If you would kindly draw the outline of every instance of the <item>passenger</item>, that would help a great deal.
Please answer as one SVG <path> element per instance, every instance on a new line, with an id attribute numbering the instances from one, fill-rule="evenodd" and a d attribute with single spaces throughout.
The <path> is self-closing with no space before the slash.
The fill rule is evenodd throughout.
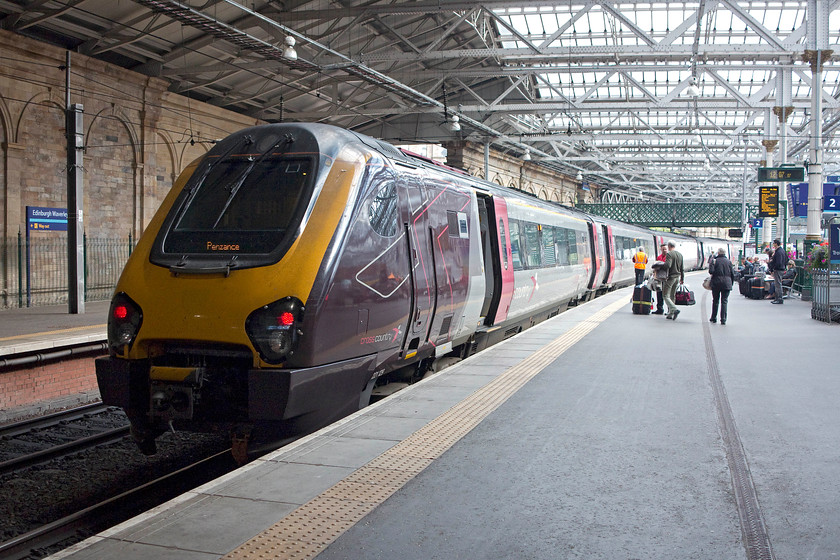
<path id="1" fill-rule="evenodd" d="M 644 280 L 648 258 L 644 251 L 643 247 L 638 247 L 637 251 L 631 260 L 634 264 L 635 272 L 635 282 L 637 286 L 642 284 Z"/>
<path id="2" fill-rule="evenodd" d="M 796 278 L 797 272 L 793 261 L 789 260 L 788 262 L 786 271 L 782 275 L 781 283 L 783 287 L 791 287 Z M 775 299 L 775 282 L 770 284 L 768 299 L 771 298 Z"/>
<path id="3" fill-rule="evenodd" d="M 769 266 L 770 270 L 773 274 L 774 282 L 774 300 L 770 303 L 777 304 L 783 304 L 782 279 L 782 274 L 785 272 L 788 260 L 787 252 L 782 247 L 780 238 L 773 241 L 774 250 L 772 258 L 769 262 Z"/>
<path id="4" fill-rule="evenodd" d="M 656 262 L 652 265 L 654 272 L 654 278 L 656 282 L 656 296 L 657 309 L 651 313 L 659 315 L 664 314 L 664 302 L 663 291 L 664 283 L 667 278 L 667 273 L 664 266 L 667 254 L 667 244 L 663 242 L 660 246 L 660 252 L 656 258 Z M 658 267 L 657 263 L 662 263 Z"/>
<path id="5" fill-rule="evenodd" d="M 740 275 L 743 277 L 746 276 L 752 276 L 754 273 L 754 265 L 749 257 L 744 260 L 744 263 L 740 271 Z"/>
<path id="6" fill-rule="evenodd" d="M 709 270 L 711 277 L 711 288 L 713 296 L 712 308 L 710 322 L 716 323 L 718 315 L 718 306 L 720 306 L 720 325 L 726 325 L 727 317 L 728 298 L 732 288 L 735 277 L 731 261 L 726 256 L 725 249 L 720 248 Z"/>
<path id="7" fill-rule="evenodd" d="M 676 244 L 672 239 L 668 243 L 668 252 L 666 257 L 665 266 L 667 273 L 667 279 L 663 291 L 664 298 L 668 308 L 667 319 L 675 320 L 680 312 L 674 301 L 678 282 L 681 286 L 684 282 L 683 256 L 676 248 Z"/>
<path id="8" fill-rule="evenodd" d="M 764 275 L 767 271 L 767 266 L 765 261 L 762 261 L 757 255 L 753 257 L 754 269 L 754 274 L 759 275 Z"/>

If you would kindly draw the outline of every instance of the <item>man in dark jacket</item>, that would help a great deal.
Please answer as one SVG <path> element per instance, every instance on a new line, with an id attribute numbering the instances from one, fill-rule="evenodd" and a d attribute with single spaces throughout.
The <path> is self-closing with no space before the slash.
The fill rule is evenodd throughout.
<path id="1" fill-rule="evenodd" d="M 726 325 L 727 317 L 728 298 L 732 288 L 735 276 L 731 261 L 727 257 L 724 248 L 720 248 L 714 260 L 710 266 L 709 271 L 711 275 L 711 288 L 713 296 L 712 308 L 710 322 L 716 323 L 718 315 L 718 306 L 720 306 L 720 325 Z"/>
<path id="2" fill-rule="evenodd" d="M 785 272 L 788 258 L 786 252 L 782 246 L 780 238 L 773 241 L 774 251 L 772 257 L 768 262 L 768 266 L 773 275 L 774 281 L 775 299 L 770 303 L 777 304 L 783 304 L 782 291 L 782 274 Z"/>

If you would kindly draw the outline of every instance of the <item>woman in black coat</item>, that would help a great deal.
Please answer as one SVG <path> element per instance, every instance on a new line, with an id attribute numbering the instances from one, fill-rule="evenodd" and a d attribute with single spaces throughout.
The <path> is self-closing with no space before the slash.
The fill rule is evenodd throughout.
<path id="1" fill-rule="evenodd" d="M 711 277 L 711 286 L 713 297 L 712 309 L 710 322 L 716 323 L 718 314 L 718 306 L 720 303 L 720 324 L 725 326 L 727 319 L 727 310 L 728 298 L 733 286 L 734 279 L 735 279 L 733 267 L 731 262 L 726 255 L 725 249 L 720 248 L 717 255 L 711 265 L 709 270 Z"/>

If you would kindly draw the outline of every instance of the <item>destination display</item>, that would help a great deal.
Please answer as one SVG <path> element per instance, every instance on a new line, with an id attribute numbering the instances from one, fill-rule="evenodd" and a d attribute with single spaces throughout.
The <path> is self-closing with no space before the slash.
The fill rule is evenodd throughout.
<path id="1" fill-rule="evenodd" d="M 758 167 L 757 182 L 796 182 L 805 180 L 805 167 Z"/>

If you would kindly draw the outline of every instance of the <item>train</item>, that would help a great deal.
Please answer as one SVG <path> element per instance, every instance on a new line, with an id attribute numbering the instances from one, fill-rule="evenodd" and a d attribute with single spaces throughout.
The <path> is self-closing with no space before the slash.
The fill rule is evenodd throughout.
<path id="1" fill-rule="evenodd" d="M 650 230 L 593 215 L 493 184 L 366 135 L 324 124 L 282 123 L 253 126 L 222 139 L 181 173 L 129 257 L 113 294 L 108 317 L 108 353 L 94 362 L 102 402 L 125 409 L 137 445 L 146 454 L 156 453 L 155 439 L 166 430 L 229 431 L 236 456 L 283 435 L 314 431 L 367 405 L 376 386 L 419 380 L 442 359 L 462 359 L 594 297 L 635 282 L 631 257 L 640 246 L 651 256 L 665 239 L 675 239 L 689 270 L 703 266 L 706 254 L 727 243 Z"/>

